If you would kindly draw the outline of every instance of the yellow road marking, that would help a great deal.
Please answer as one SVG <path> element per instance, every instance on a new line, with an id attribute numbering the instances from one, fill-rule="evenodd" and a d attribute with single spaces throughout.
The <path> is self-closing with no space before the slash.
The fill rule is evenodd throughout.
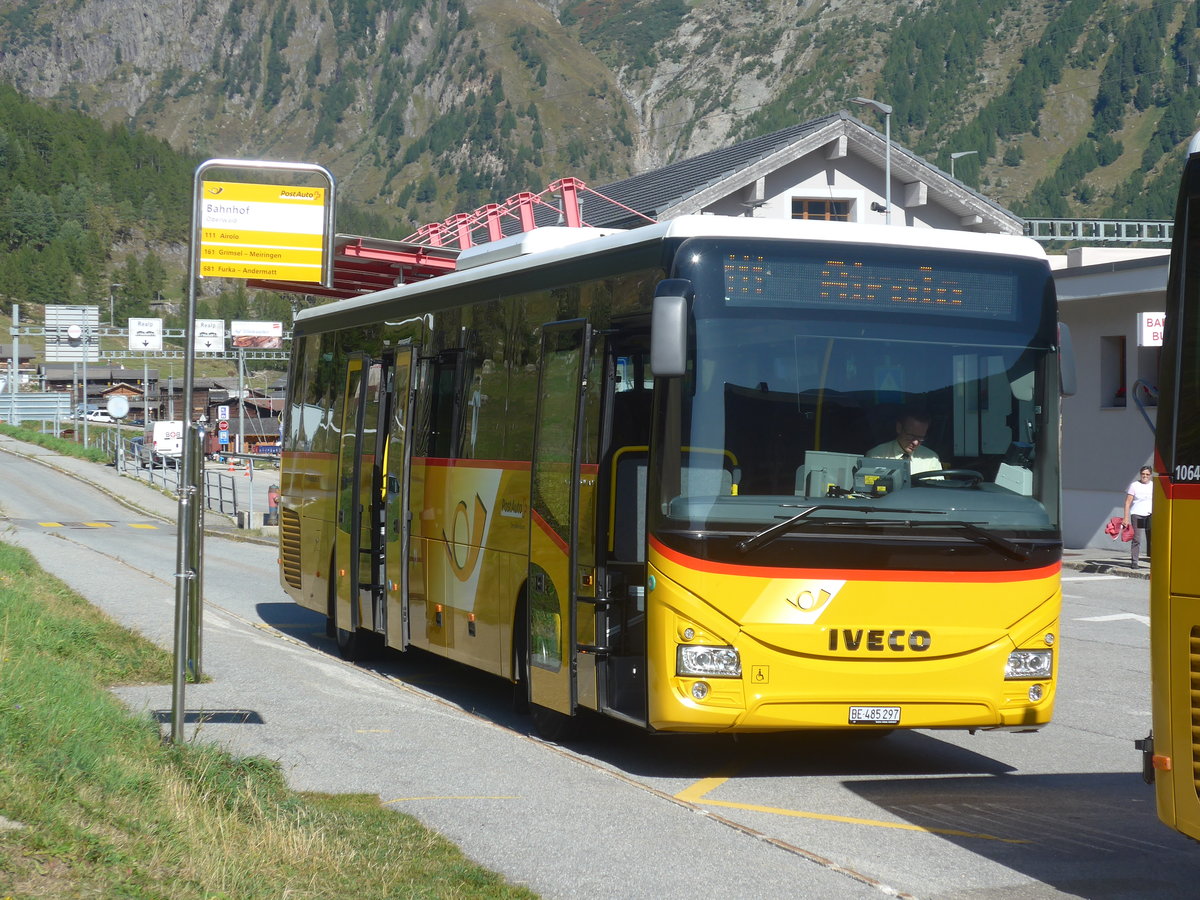
<path id="1" fill-rule="evenodd" d="M 74 526 L 96 528 L 113 528 L 115 524 L 107 522 L 89 522 L 67 523 L 52 521 L 37 522 L 39 527 L 44 527 L 49 528 Z M 160 526 L 155 524 L 143 523 L 126 523 L 131 528 L 155 530 Z"/>
<path id="2" fill-rule="evenodd" d="M 721 776 L 704 779 L 674 796 L 678 799 L 688 802 L 696 803 L 705 802 L 701 799 L 707 794 L 729 780 L 729 776 Z"/>
<path id="3" fill-rule="evenodd" d="M 676 799 L 696 804 L 765 813 L 790 817 L 894 829 L 995 841 L 1013 844 L 1028 844 L 1030 840 L 1001 837 L 984 833 L 976 833 L 952 829 L 932 828 L 911 824 L 833 815 L 750 804 L 704 799 L 706 795 L 728 781 L 730 776 L 719 776 L 701 780 L 675 795 Z"/>

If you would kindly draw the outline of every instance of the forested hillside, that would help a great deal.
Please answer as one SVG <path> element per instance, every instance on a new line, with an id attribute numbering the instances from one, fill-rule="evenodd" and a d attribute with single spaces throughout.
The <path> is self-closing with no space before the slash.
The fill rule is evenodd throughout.
<path id="1" fill-rule="evenodd" d="M 131 314 L 130 299 L 151 297 L 167 289 L 167 268 L 160 254 L 145 247 L 179 245 L 186 240 L 190 201 L 190 162 L 159 139 L 132 131 L 124 126 L 105 127 L 80 115 L 45 109 L 22 97 L 8 86 L 0 86 L 0 295 L 10 302 L 71 303 L 96 302 L 107 297 L 114 282 L 114 304 L 122 315 Z M 136 239 L 144 252 L 119 253 Z"/>
<path id="2" fill-rule="evenodd" d="M 420 224 L 574 174 L 593 186 L 845 108 L 850 97 L 867 96 L 893 105 L 892 137 L 948 170 L 950 152 L 974 152 L 957 160 L 955 175 L 1024 216 L 1169 217 L 1183 142 L 1196 129 L 1200 98 L 1200 3 L 1195 0 L 798 0 L 472 0 L 212 0 L 182 7 L 159 0 L 0 0 L 0 77 L 17 88 L 0 94 L 0 271 L 6 296 L 78 301 L 138 290 L 179 295 L 189 174 L 198 160 L 217 156 L 320 161 L 340 180 L 339 229 L 400 238 Z M 883 127 L 873 113 L 850 106 L 872 126 Z M 37 110 L 20 97 L 55 106 Z"/>

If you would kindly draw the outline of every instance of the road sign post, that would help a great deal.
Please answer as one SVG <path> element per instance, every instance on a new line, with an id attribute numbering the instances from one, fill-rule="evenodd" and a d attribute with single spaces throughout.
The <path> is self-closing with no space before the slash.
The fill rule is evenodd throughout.
<path id="1" fill-rule="evenodd" d="M 187 306 L 188 340 L 184 366 L 183 413 L 185 436 L 181 461 L 175 591 L 176 605 L 171 740 L 178 743 L 183 741 L 185 667 L 199 674 L 199 624 L 193 625 L 189 607 L 201 605 L 202 564 L 202 453 L 192 412 L 196 352 L 224 351 L 224 323 L 207 322 L 205 338 L 201 341 L 196 317 L 198 277 L 282 279 L 329 285 L 332 275 L 335 180 L 326 168 L 312 164 L 213 158 L 199 165 L 194 175 Z M 204 181 L 205 174 L 215 169 L 282 173 L 295 179 L 321 179 L 324 187 Z"/>

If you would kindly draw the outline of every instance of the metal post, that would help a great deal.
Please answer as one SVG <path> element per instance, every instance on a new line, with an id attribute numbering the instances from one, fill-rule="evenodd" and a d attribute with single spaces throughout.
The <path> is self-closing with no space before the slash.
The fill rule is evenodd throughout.
<path id="1" fill-rule="evenodd" d="M 245 353 L 244 349 L 238 349 L 238 393 L 239 397 L 238 438 L 237 452 L 245 454 L 244 433 L 245 401 L 243 375 L 244 371 Z"/>
<path id="2" fill-rule="evenodd" d="M 82 391 L 83 395 L 82 416 L 82 426 L 83 444 L 86 449 L 88 445 L 88 361 L 90 337 L 90 327 L 86 311 L 83 329 Z"/>
<path id="3" fill-rule="evenodd" d="M 193 683 L 199 683 L 202 676 L 203 562 L 204 477 L 203 466 L 203 425 L 188 429 L 188 437 L 194 462 L 192 478 L 188 485 L 191 493 L 189 531 L 194 537 L 190 550 L 189 568 L 192 576 L 189 580 L 188 626 L 186 667 Z"/>
<path id="4" fill-rule="evenodd" d="M 13 303 L 12 326 L 10 333 L 12 339 L 9 378 L 9 384 L 11 396 L 10 417 L 10 424 L 15 427 L 20 425 L 17 410 L 17 385 L 19 377 L 19 353 L 18 349 L 19 319 L 19 304 Z"/>
<path id="5" fill-rule="evenodd" d="M 850 102 L 869 107 L 877 113 L 884 116 L 885 122 L 885 223 L 891 225 L 891 154 L 890 121 L 893 110 L 892 106 L 870 98 L 862 97 L 851 98 Z"/>
<path id="6" fill-rule="evenodd" d="M 192 222 L 189 245 L 188 290 L 184 367 L 184 418 L 182 422 L 185 438 L 182 448 L 177 526 L 177 547 L 175 592 L 176 606 L 172 714 L 172 741 L 178 743 L 183 739 L 185 663 L 188 656 L 189 602 L 193 592 L 190 582 L 199 578 L 199 572 L 191 567 L 200 557 L 194 547 L 203 537 L 192 532 L 198 520 L 192 514 L 194 475 L 197 455 L 193 445 L 191 415 L 195 357 L 196 284 L 199 273 L 199 232 L 196 212 L 200 208 L 202 166 L 196 170 L 193 183 Z"/>
<path id="7" fill-rule="evenodd" d="M 890 136 L 891 107 L 888 105 L 885 115 L 885 205 L 886 209 L 885 216 L 885 224 L 891 225 L 892 210 L 891 191 L 891 152 L 892 146 Z"/>

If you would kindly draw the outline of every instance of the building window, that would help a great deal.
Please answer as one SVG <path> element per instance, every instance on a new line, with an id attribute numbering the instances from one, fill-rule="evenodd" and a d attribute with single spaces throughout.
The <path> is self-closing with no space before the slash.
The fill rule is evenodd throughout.
<path id="1" fill-rule="evenodd" d="M 796 219 L 835 221 L 850 221 L 851 201 L 846 200 L 816 199 L 793 198 L 791 218 Z"/>
<path id="2" fill-rule="evenodd" d="M 1105 407 L 1122 407 L 1126 405 L 1126 336 L 1102 336 L 1100 350 L 1100 406 Z"/>

